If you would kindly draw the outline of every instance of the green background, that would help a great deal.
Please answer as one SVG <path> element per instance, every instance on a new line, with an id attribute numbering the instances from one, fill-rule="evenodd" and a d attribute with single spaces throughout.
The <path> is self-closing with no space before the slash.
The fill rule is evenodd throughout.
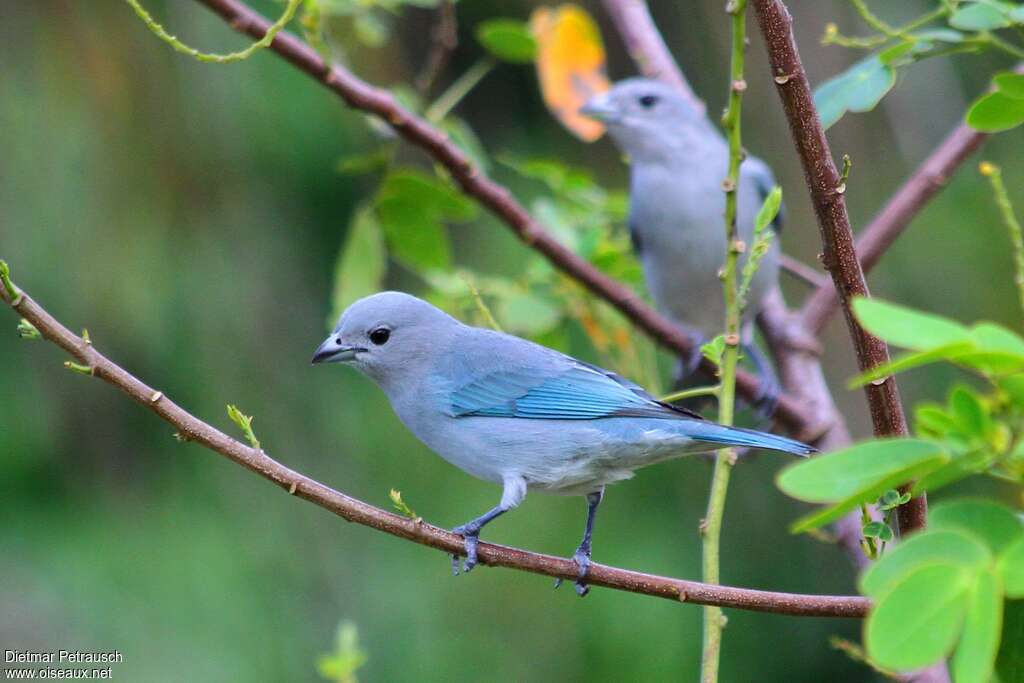
<path id="1" fill-rule="evenodd" d="M 98 348 L 197 415 L 231 432 L 223 404 L 236 403 L 248 414 L 267 451 L 288 466 L 383 508 L 393 487 L 429 522 L 453 527 L 495 504 L 499 491 L 445 464 L 407 433 L 371 382 L 340 367 L 310 367 L 309 356 L 324 335 L 334 263 L 355 204 L 374 190 L 374 178 L 336 174 L 338 159 L 379 144 L 363 117 L 269 52 L 230 67 L 198 64 L 155 40 L 122 2 L 11 1 L 0 7 L 0 244 L 19 284 L 71 328 L 87 327 Z M 169 427 L 110 388 L 65 370 L 55 347 L 19 341 L 14 314 L 2 313 L 0 331 L 0 649 L 118 649 L 126 661 L 114 666 L 115 680 L 314 680 L 316 657 L 330 649 L 339 620 L 353 620 L 369 658 L 362 680 L 657 680 L 696 676 L 700 645 L 700 609 L 598 588 L 585 600 L 539 576 L 486 568 L 452 579 L 445 556 L 334 518 L 195 445 L 178 444 Z M 919 217 L 870 279 L 875 293 L 967 321 L 986 317 L 1019 328 L 1008 239 L 973 160 Z M 863 226 L 896 186 L 956 122 L 1004 59 L 985 55 L 918 64 L 874 113 L 846 116 L 830 133 L 833 150 L 855 160 L 847 196 L 855 226 Z M 785 529 L 805 507 L 781 495 L 771 483 L 781 458 L 765 454 L 746 461 L 734 472 L 723 540 L 723 580 L 730 584 L 809 593 L 852 592 L 854 572 L 839 550 Z M 689 579 L 699 577 L 699 524 L 711 468 L 702 458 L 663 464 L 609 490 L 597 524 L 596 561 Z M 550 156 L 588 167 L 608 187 L 624 188 L 627 171 L 607 140 L 587 146 L 568 136 L 543 108 L 530 67 L 500 66 L 456 111 L 475 127 L 489 153 Z M 723 681 L 872 680 L 873 674 L 828 646 L 829 635 L 860 638 L 856 621 L 791 618 L 731 611 L 724 645 Z M 744 134 L 747 146 L 772 164 L 786 193 L 790 216 L 782 244 L 792 255 L 812 263 L 820 245 L 792 146 L 753 25 Z M 726 91 L 728 32 L 721 0 L 652 4 L 664 34 L 712 112 L 720 111 Z M 532 495 L 520 509 L 488 528 L 485 538 L 549 553 L 569 555 L 583 526 L 583 500 Z M 350 48 L 350 67 L 375 84 L 409 82 L 422 62 L 433 14 L 409 8 L 385 49 Z M 847 34 L 864 30 L 842 0 L 790 2 L 808 74 L 817 83 L 854 62 L 860 54 L 818 44 L 826 21 L 837 21 Z M 487 272 L 515 273 L 535 257 L 489 216 L 454 230 L 456 262 Z M 234 50 L 245 42 L 194 2 L 148 3 L 170 31 L 205 49 Z M 870 434 L 861 394 L 842 388 L 854 369 L 848 339 L 837 321 L 823 340 L 827 371 L 855 435 Z M 460 5 L 461 42 L 443 84 L 480 56 L 471 28 L 488 16 L 527 17 L 532 2 Z M 1023 208 L 1024 147 L 1019 130 L 988 143 L 982 157 L 1003 165 L 1011 197 Z M 906 401 L 941 398 L 956 372 L 938 367 L 901 379 Z M 634 72 L 598 3 L 590 3 L 609 44 L 613 78 Z M 498 166 L 494 172 L 526 200 L 539 189 Z M 423 293 L 423 282 L 394 266 L 388 285 Z M 931 3 L 904 2 L 907 18 Z M 258 3 L 264 13 L 278 14 L 280 4 Z M 591 348 L 566 349 L 595 361 Z M 792 301 L 803 286 L 785 281 Z"/>

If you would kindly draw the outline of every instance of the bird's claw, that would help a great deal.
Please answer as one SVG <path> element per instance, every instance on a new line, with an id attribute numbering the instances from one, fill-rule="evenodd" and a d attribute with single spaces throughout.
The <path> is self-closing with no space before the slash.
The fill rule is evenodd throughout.
<path id="1" fill-rule="evenodd" d="M 479 540 L 479 530 L 471 528 L 467 526 L 461 526 L 453 529 L 453 533 L 463 536 L 464 540 L 464 546 L 466 557 L 462 567 L 462 573 L 469 573 L 478 563 L 477 549 Z M 452 554 L 452 568 L 453 576 L 458 576 L 459 572 L 460 557 L 456 554 Z"/>
<path id="2" fill-rule="evenodd" d="M 589 571 L 591 563 L 590 554 L 589 550 L 579 549 L 573 556 L 578 568 L 577 580 L 575 584 L 576 593 L 581 597 L 586 596 L 589 592 L 590 588 L 586 581 Z"/>
<path id="3" fill-rule="evenodd" d="M 589 592 L 590 588 L 586 581 L 591 564 L 590 551 L 582 548 L 579 548 L 572 558 L 577 565 L 577 579 L 575 583 L 575 589 L 577 594 L 581 597 L 586 596 Z M 557 578 L 555 584 L 555 589 L 559 588 L 563 582 L 563 578 Z"/>

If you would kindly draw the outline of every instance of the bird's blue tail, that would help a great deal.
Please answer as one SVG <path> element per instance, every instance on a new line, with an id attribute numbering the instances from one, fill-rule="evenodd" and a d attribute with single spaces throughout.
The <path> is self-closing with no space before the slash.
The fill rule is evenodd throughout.
<path id="1" fill-rule="evenodd" d="M 803 457 L 818 452 L 815 448 L 798 441 L 769 433 L 754 430 L 707 423 L 696 422 L 692 424 L 689 436 L 697 440 L 725 446 L 737 446 L 766 449 L 784 452 Z"/>

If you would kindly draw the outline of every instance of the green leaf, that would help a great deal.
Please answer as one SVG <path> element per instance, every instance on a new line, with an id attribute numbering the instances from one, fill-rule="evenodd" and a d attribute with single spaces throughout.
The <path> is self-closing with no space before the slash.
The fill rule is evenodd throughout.
<path id="1" fill-rule="evenodd" d="M 852 389 L 863 386 L 873 381 L 892 375 L 929 364 L 941 361 L 954 361 L 975 348 L 971 342 L 960 342 L 941 346 L 926 351 L 914 352 L 902 355 L 850 379 L 847 386 Z"/>
<path id="2" fill-rule="evenodd" d="M 534 62 L 537 50 L 536 42 L 526 23 L 516 20 L 499 18 L 485 21 L 478 25 L 476 32 L 477 39 L 494 57 L 507 62 L 519 64 L 528 64 Z"/>
<path id="3" fill-rule="evenodd" d="M 755 221 L 755 234 L 761 232 L 774 221 L 778 214 L 781 207 L 782 197 L 782 188 L 775 185 L 765 198 L 763 203 L 758 212 Z"/>
<path id="4" fill-rule="evenodd" d="M 725 340 L 724 335 L 718 335 L 710 341 L 702 344 L 700 349 L 703 356 L 717 365 L 720 365 L 725 348 Z"/>
<path id="5" fill-rule="evenodd" d="M 952 414 L 960 433 L 967 437 L 973 437 L 981 439 L 985 438 L 992 426 L 991 420 L 988 411 L 976 394 L 971 390 L 963 386 L 958 386 L 951 393 L 949 401 Z"/>
<path id="6" fill-rule="evenodd" d="M 858 297 L 853 300 L 853 310 L 858 320 L 865 329 L 893 345 L 919 351 L 930 350 L 938 347 L 971 341 L 968 328 L 955 321 L 936 315 L 920 312 L 910 308 L 872 298 Z"/>
<path id="7" fill-rule="evenodd" d="M 997 567 L 1003 584 L 1005 593 L 1008 598 L 1024 598 L 1024 537 L 1021 537 L 1006 547 L 999 559 Z"/>
<path id="8" fill-rule="evenodd" d="M 951 461 L 924 474 L 915 481 L 911 491 L 915 496 L 925 492 L 933 491 L 972 475 L 977 474 L 984 469 L 984 465 L 979 463 L 975 453 L 953 453 Z"/>
<path id="9" fill-rule="evenodd" d="M 955 424 L 953 418 L 940 406 L 933 404 L 926 403 L 920 404 L 915 408 L 915 415 L 918 430 L 927 432 L 932 435 L 943 435 L 954 428 Z"/>
<path id="10" fill-rule="evenodd" d="M 1011 8 L 1001 3 L 991 2 L 979 2 L 961 6 L 951 16 L 948 23 L 955 28 L 966 31 L 987 31 L 1008 27 L 1011 23 L 1008 13 Z"/>
<path id="11" fill-rule="evenodd" d="M 396 171 L 389 175 L 380 189 L 380 197 L 384 199 L 398 198 L 417 206 L 426 213 L 435 214 L 454 220 L 470 220 L 477 214 L 476 205 L 448 184 L 417 171 L 406 169 Z"/>
<path id="12" fill-rule="evenodd" d="M 391 32 L 391 25 L 386 19 L 369 8 L 365 11 L 358 13 L 353 18 L 353 27 L 358 38 L 363 44 L 375 48 L 383 46 L 387 41 Z"/>
<path id="13" fill-rule="evenodd" d="M 998 382 L 999 388 L 1009 396 L 1011 400 L 1019 406 L 1024 406 L 1024 374 L 1001 378 Z"/>
<path id="14" fill-rule="evenodd" d="M 385 252 L 380 228 L 375 213 L 364 205 L 354 213 L 344 245 L 336 261 L 332 299 L 333 316 L 328 325 L 333 325 L 347 306 L 357 300 L 380 290 L 386 267 Z"/>
<path id="15" fill-rule="evenodd" d="M 253 448 L 259 450 L 262 446 L 254 433 L 252 426 L 253 416 L 248 416 L 243 413 L 233 403 L 226 406 L 228 416 L 243 432 L 247 440 Z"/>
<path id="16" fill-rule="evenodd" d="M 839 120 L 847 111 L 864 112 L 873 109 L 881 99 L 895 84 L 895 71 L 876 55 L 867 58 L 857 63 L 846 71 L 822 83 L 814 92 L 814 100 L 820 116 L 822 124 L 826 129 Z"/>
<path id="17" fill-rule="evenodd" d="M 894 536 L 893 530 L 885 523 L 880 521 L 873 521 L 863 525 L 862 533 L 865 537 L 872 538 L 877 538 L 882 541 L 889 542 L 893 540 Z"/>
<path id="18" fill-rule="evenodd" d="M 901 57 L 914 50 L 917 44 L 915 41 L 905 41 L 907 42 L 898 43 L 882 51 L 878 55 L 879 60 L 886 65 L 893 65 L 898 62 Z"/>
<path id="19" fill-rule="evenodd" d="M 878 599 L 865 624 L 865 642 L 868 654 L 874 662 L 883 667 L 900 671 L 909 671 L 930 665 L 947 655 L 952 649 L 961 630 L 966 609 L 970 574 L 960 566 L 947 564 L 935 564 L 922 567 L 911 573 Z"/>
<path id="20" fill-rule="evenodd" d="M 994 82 L 997 88 L 1000 92 L 1008 97 L 1019 99 L 1024 98 L 1024 74 L 1009 72 L 1004 72 L 994 76 Z M 1024 6 L 1020 6 L 1019 10 L 1024 13 Z"/>
<path id="21" fill-rule="evenodd" d="M 1004 604 L 1003 625 L 1000 646 L 996 662 L 996 672 L 998 683 L 1024 683 L 1024 600 L 1008 600 Z"/>
<path id="22" fill-rule="evenodd" d="M 377 213 L 387 241 L 390 255 L 408 267 L 416 271 L 450 268 L 451 259 L 451 249 L 446 228 L 443 224 L 415 204 L 400 197 L 380 199 L 377 205 Z"/>
<path id="23" fill-rule="evenodd" d="M 929 525 L 931 529 L 951 529 L 965 531 L 974 535 L 987 544 L 993 554 L 998 555 L 1009 546 L 1024 535 L 1024 525 L 1018 515 L 1006 506 L 983 499 L 964 499 L 935 506 L 929 513 Z"/>
<path id="24" fill-rule="evenodd" d="M 934 29 L 921 31 L 912 35 L 916 40 L 935 41 L 955 44 L 963 42 L 964 38 L 964 34 L 958 31 L 950 29 L 938 29 Z"/>
<path id="25" fill-rule="evenodd" d="M 500 320 L 511 332 L 528 336 L 535 336 L 551 330 L 562 319 L 562 311 L 558 306 L 547 300 L 529 293 L 519 293 L 502 299 L 498 304 Z"/>
<path id="26" fill-rule="evenodd" d="M 777 486 L 789 496 L 808 502 L 819 503 L 832 503 L 840 501 L 876 483 L 917 465 L 930 462 L 941 456 L 943 451 L 941 445 L 931 442 L 910 438 L 873 440 L 786 466 L 776 477 Z M 881 494 L 892 486 L 881 489 L 876 496 Z"/>
<path id="27" fill-rule="evenodd" d="M 1003 603 L 999 579 L 990 571 L 982 571 L 977 576 L 967 598 L 967 609 L 961 638 L 951 662 L 951 671 L 953 679 L 957 683 L 989 683 L 993 672 L 1001 635 Z"/>
<path id="28" fill-rule="evenodd" d="M 798 533 L 819 527 L 834 520 L 863 503 L 872 502 L 886 490 L 925 476 L 948 462 L 949 456 L 937 445 L 929 443 L 927 449 L 920 445 L 928 442 L 907 439 L 866 442 L 848 449 L 802 462 L 798 466 L 827 461 L 837 455 L 841 456 L 836 462 L 817 465 L 811 470 L 790 475 L 790 468 L 783 470 L 777 478 L 778 485 L 789 495 L 812 502 L 836 502 L 832 506 L 798 519 L 791 527 L 791 532 Z M 905 451 L 891 444 L 909 444 Z"/>
<path id="29" fill-rule="evenodd" d="M 938 564 L 959 566 L 971 570 L 977 570 L 991 563 L 992 555 L 982 543 L 971 536 L 955 530 L 930 530 L 912 535 L 888 552 L 862 575 L 859 582 L 861 592 L 868 596 L 877 597 L 891 590 L 909 575 L 922 567 Z"/>
<path id="30" fill-rule="evenodd" d="M 401 170 L 390 173 L 383 183 L 376 198 L 377 214 L 392 255 L 408 267 L 418 272 L 450 268 L 451 249 L 445 222 L 467 220 L 475 215 L 476 207 L 447 184 L 417 171 Z"/>
<path id="31" fill-rule="evenodd" d="M 969 109 L 966 116 L 966 123 L 977 131 L 992 133 L 1012 129 L 1024 122 L 1024 99 L 1011 97 L 999 90 L 985 95 L 975 101 Z"/>

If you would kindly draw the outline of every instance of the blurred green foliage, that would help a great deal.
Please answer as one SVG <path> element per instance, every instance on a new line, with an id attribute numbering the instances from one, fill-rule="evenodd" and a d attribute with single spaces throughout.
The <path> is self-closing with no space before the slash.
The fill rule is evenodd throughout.
<path id="1" fill-rule="evenodd" d="M 236 402 L 257 417 L 262 445 L 276 459 L 383 508 L 395 488 L 430 522 L 453 527 L 492 505 L 500 492 L 446 465 L 410 436 L 369 381 L 341 370 L 312 372 L 307 362 L 330 314 L 337 256 L 355 233 L 359 212 L 374 216 L 382 285 L 431 295 L 468 321 L 486 325 L 473 288 L 505 327 L 613 368 L 657 390 L 674 362 L 578 287 L 558 276 L 486 213 L 439 215 L 454 274 L 383 260 L 388 233 L 377 214 L 382 180 L 397 172 L 433 177 L 432 167 L 417 151 L 397 146 L 368 174 L 336 174 L 340 161 L 375 154 L 395 141 L 272 54 L 259 53 L 239 65 L 213 66 L 186 60 L 152 37 L 124 4 L 43 0 L 0 7 L 0 217 L 0 253 L 14 265 L 17 282 L 71 326 L 88 326 L 97 346 L 179 403 L 224 429 L 233 429 L 223 405 Z M 664 680 L 695 669 L 699 654 L 699 609 L 600 589 L 581 601 L 535 576 L 484 568 L 454 580 L 439 553 L 341 522 L 194 446 L 176 442 L 166 425 L 92 379 L 68 373 L 53 347 L 20 340 L 15 316 L 0 317 L 0 603 L 0 641 L 11 648 L 118 648 L 126 658 L 114 673 L 126 680 L 317 680 L 317 657 L 332 648 L 339 619 L 359 625 L 360 680 Z M 497 160 L 491 171 L 565 240 L 618 277 L 640 285 L 621 222 L 626 170 L 610 144 L 585 146 L 571 139 L 545 112 L 530 68 L 502 64 L 457 105 L 463 138 Z M 871 284 L 886 297 L 956 318 L 1018 324 L 1007 239 L 982 177 L 963 171 L 887 255 Z M 854 150 L 857 165 L 846 192 L 856 226 L 863 224 L 1007 62 L 987 52 L 973 59 L 923 61 L 874 111 L 838 122 L 829 133 L 836 152 Z M 737 467 L 723 535 L 725 582 L 800 592 L 846 593 L 854 587 L 853 569 L 836 549 L 785 531 L 805 507 L 779 494 L 769 483 L 780 461 L 763 455 Z M 661 464 L 608 491 L 596 533 L 596 560 L 681 577 L 699 576 L 698 526 L 711 468 L 701 459 Z M 723 680 L 865 680 L 874 675 L 827 646 L 830 635 L 858 638 L 858 623 L 732 612 L 723 657 Z M 789 138 L 754 36 L 744 126 L 747 147 L 771 162 L 786 193 L 790 222 L 782 246 L 796 257 L 812 262 L 820 247 Z M 388 86 L 412 82 L 425 56 L 435 13 L 409 5 L 396 13 L 377 2 L 372 18 L 388 25 L 385 40 L 359 40 L 348 17 L 331 18 L 324 47 L 372 82 Z M 657 20 L 698 90 L 714 112 L 726 96 L 727 25 L 719 3 L 653 4 Z M 582 501 L 536 495 L 489 531 L 487 539 L 565 555 L 573 548 L 584 513 Z M 795 0 L 790 3 L 809 75 L 818 83 L 850 66 L 849 54 L 816 44 L 827 21 L 855 20 L 845 1 Z M 237 50 L 249 43 L 196 4 L 152 1 L 145 5 L 169 30 L 206 49 Z M 829 376 L 856 435 L 869 433 L 861 396 L 841 388 L 855 368 L 840 324 L 824 339 Z M 459 2 L 460 46 L 438 84 L 442 89 L 487 54 L 473 38 L 475 27 L 498 12 L 490 5 Z M 906 400 L 942 396 L 958 370 L 936 365 L 905 377 Z M 1023 140 L 1010 133 L 985 153 L 1001 165 L 1019 207 Z M 635 72 L 628 57 L 605 25 L 616 78 Z M 891 8 L 897 25 L 933 6 L 922 0 Z M 1008 495 L 1000 483 L 975 479 L 960 486 L 987 495 Z M 500 15 L 525 19 L 533 4 L 501 2 Z M 279 16 L 281 3 L 254 2 L 266 16 Z M 803 290 L 787 281 L 791 300 Z"/>

